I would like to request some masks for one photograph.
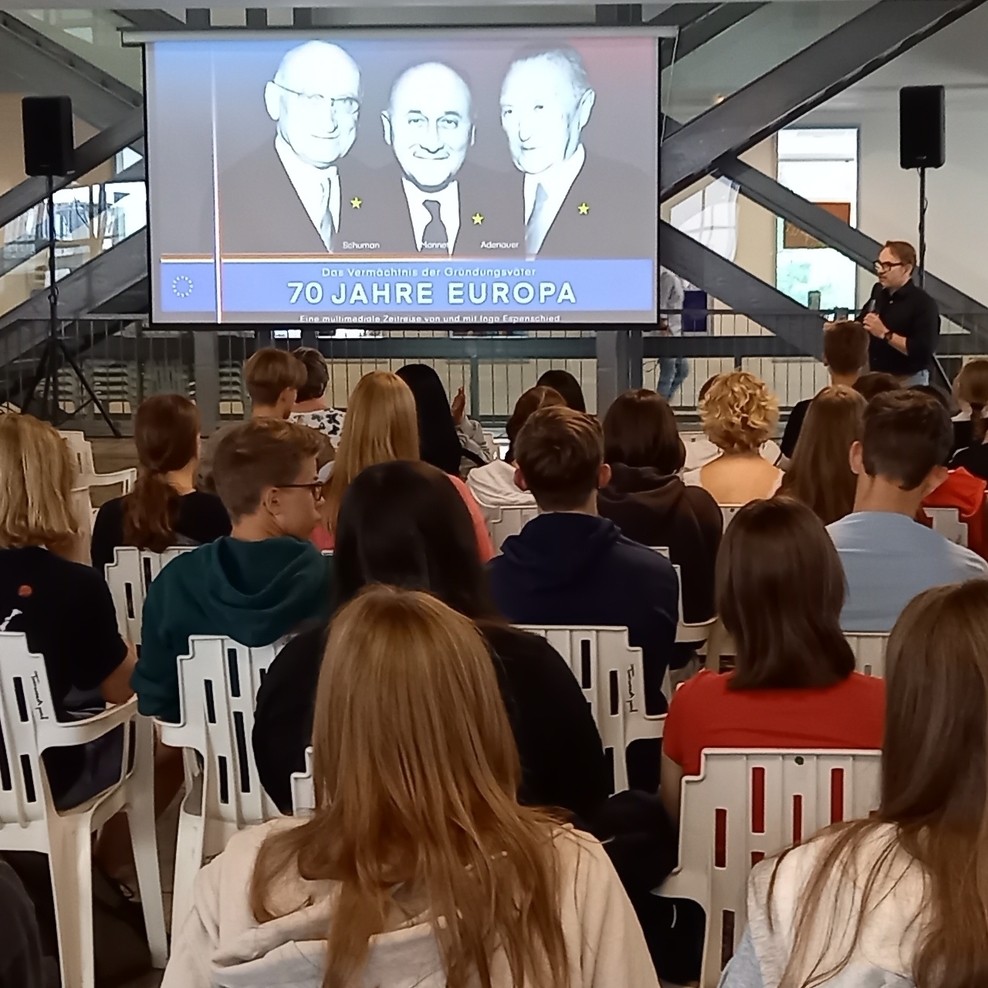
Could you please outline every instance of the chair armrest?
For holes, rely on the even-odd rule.
[[[135,468],[127,468],[107,473],[94,473],[81,475],[78,482],[84,486],[93,487],[109,486],[128,483],[132,484],[136,482],[137,472]]]
[[[85,744],[105,735],[115,728],[128,723],[137,715],[137,697],[133,696],[123,704],[114,705],[96,715],[79,721],[59,722],[48,726],[44,733],[42,746],[44,749]]]

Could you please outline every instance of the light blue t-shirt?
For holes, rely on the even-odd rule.
[[[889,632],[907,603],[918,594],[929,588],[988,576],[988,564],[971,550],[950,542],[940,534],[899,513],[867,511],[855,512],[827,527],[840,556],[846,577],[848,592],[841,618],[842,629],[851,632]]]

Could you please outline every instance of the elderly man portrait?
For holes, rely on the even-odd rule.
[[[288,51],[263,91],[264,106],[275,127],[259,147],[220,174],[219,186],[221,240],[223,253],[322,253],[339,251],[338,243],[346,234],[347,207],[357,169],[346,170],[345,158],[356,140],[361,94],[360,70],[349,54],[339,46],[320,41],[309,41]]]
[[[641,219],[643,211],[655,210],[655,188],[643,170],[599,155],[585,147],[584,131],[590,124],[597,99],[581,57],[575,49],[560,47],[524,53],[511,64],[502,84],[500,96],[501,121],[514,165],[524,175],[520,197],[516,186],[515,202],[520,198],[525,226],[525,251],[528,257],[653,257],[657,232]]]

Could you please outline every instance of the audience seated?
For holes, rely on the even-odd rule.
[[[848,461],[851,444],[861,439],[865,399],[850,387],[839,384],[824,388],[811,402],[780,489],[781,493],[799,500],[811,508],[826,525],[845,517],[853,510],[857,481]]]
[[[113,561],[115,546],[130,546],[160,552],[172,546],[200,545],[230,534],[230,519],[220,499],[213,494],[196,491],[194,485],[199,459],[199,438],[200,420],[197,406],[186,397],[175,394],[158,394],[143,400],[134,417],[134,438],[139,464],[137,481],[132,493],[108,501],[101,506],[94,525],[91,547],[92,564],[102,576],[106,565]]]
[[[287,350],[269,347],[257,350],[245,363],[243,369],[243,381],[251,401],[251,419],[286,419],[291,415],[299,388],[305,388],[308,376],[306,365]],[[216,493],[213,479],[213,461],[217,447],[224,437],[241,423],[229,423],[216,431],[202,447],[197,484],[198,489]]]
[[[480,561],[469,513],[441,470],[423,463],[393,462],[367,468],[350,485],[340,512],[335,567],[337,601],[347,602],[372,582],[428,591],[479,624],[492,655],[522,763],[521,801],[528,804],[561,807],[590,823],[608,793],[608,774],[600,738],[579,684],[564,661],[544,639],[510,628],[497,614]],[[258,695],[253,740],[260,781],[282,811],[291,813],[290,774],[304,769],[304,752],[311,739],[316,685],[325,650],[325,625],[300,634],[286,645],[269,669]]]
[[[828,370],[832,386],[842,385],[852,389],[868,363],[869,334],[861,322],[843,320],[825,324],[823,338],[823,362]],[[783,456],[791,461],[811,400],[807,399],[796,403],[791,410],[780,446]]]
[[[717,602],[719,615],[736,645],[736,670],[719,675],[705,670],[678,688],[670,706],[663,739],[661,795],[672,818],[678,818],[682,775],[699,775],[703,749],[725,747],[880,748],[883,725],[884,681],[855,673],[855,658],[841,631],[840,616],[844,598],[844,582],[839,558],[820,519],[804,504],[783,497],[752,503],[739,511],[726,531],[717,563]]]
[[[514,447],[520,430],[531,415],[540,408],[566,404],[561,395],[550,387],[537,386],[523,393],[516,403],[513,412],[506,425],[506,432],[509,444],[504,460],[497,459],[486,465],[475,468],[468,473],[466,483],[476,500],[484,507],[493,508],[505,506],[535,507],[535,501],[530,491],[520,489],[515,482],[516,467]]]
[[[950,462],[952,468],[962,467],[977,476],[988,481],[988,446],[984,443],[988,435],[988,420],[985,416],[985,408],[988,403],[988,359],[975,359],[964,365],[954,382],[954,392],[962,411],[953,421],[955,452]]]
[[[605,851],[594,838],[560,825],[548,812],[519,805],[516,798],[523,773],[486,641],[469,619],[427,594],[377,587],[348,603],[334,619],[319,679],[313,727],[315,812],[308,820],[278,820],[236,835],[221,855],[204,868],[196,883],[193,913],[176,936],[162,988],[205,988],[231,980],[244,985],[451,985],[486,984],[493,988],[659,988],[641,929]]]
[[[867,402],[878,394],[900,389],[900,384],[893,375],[882,372],[869,372],[859,376],[853,387]]]
[[[914,391],[899,390],[876,395],[865,409],[863,439],[851,445],[850,464],[858,479],[853,513],[827,527],[845,570],[848,592],[841,623],[846,631],[889,632],[908,601],[927,588],[987,575],[988,565],[972,551],[948,541],[940,534],[914,522],[924,498],[941,484],[947,475],[945,464],[953,436],[947,411],[936,398]]]
[[[838,823],[754,870],[749,881],[747,930],[721,982],[722,988],[759,988],[770,985],[883,986],[982,985],[988,976],[988,896],[984,888],[986,796],[988,657],[988,582],[977,581],[927,590],[908,605],[895,625],[888,647],[889,673],[880,806],[868,819]]]
[[[6,413],[0,417],[0,631],[25,633],[29,649],[43,657],[57,720],[77,720],[97,713],[108,703],[123,703],[133,695],[129,683],[136,658],[134,647],[120,637],[111,596],[101,576],[88,566],[69,560],[79,535],[70,502],[76,467],[66,444],[53,427],[25,414]],[[119,729],[85,746],[48,749],[43,756],[55,805],[60,809],[75,807],[114,783],[120,774],[123,735]]]
[[[702,488],[685,486],[679,476],[686,454],[677,430],[675,416],[667,400],[652,390],[635,390],[619,396],[609,408],[603,423],[605,461],[611,468],[611,481],[597,492],[598,514],[614,522],[625,536],[646,546],[668,548],[671,561],[680,567],[684,619],[689,622],[705,621],[714,615],[714,567],[723,529],[722,512],[711,496]]]
[[[532,492],[541,513],[526,524],[520,534],[505,539],[501,554],[490,562],[493,595],[500,612],[515,624],[628,627],[630,644],[643,648],[646,704],[649,713],[662,713],[667,707],[660,687],[672,654],[678,618],[678,582],[672,564],[660,554],[626,538],[612,521],[597,516],[597,489],[610,483],[611,470],[603,461],[603,439],[600,424],[590,416],[559,405],[534,412],[520,432],[516,444],[519,486]]]
[[[419,460],[420,443],[415,398],[407,384],[395,374],[387,371],[374,371],[362,376],[350,397],[342,435],[332,474],[326,486],[323,519],[332,539],[324,548],[333,548],[337,521],[345,491],[351,482],[366,468],[373,465],[398,460]],[[456,475],[444,471],[464,501],[471,515],[481,559],[484,563],[494,555],[494,550],[482,511],[464,482]]]
[[[300,347],[292,351],[292,355],[304,365],[307,374],[306,381],[298,388],[293,408],[288,417],[289,421],[304,425],[326,436],[334,447],[338,445],[345,415],[343,410],[329,407],[324,395],[329,384],[329,373],[326,361],[318,349],[307,347]]]
[[[778,402],[762,381],[746,371],[734,371],[719,375],[710,383],[699,405],[702,427],[707,437],[721,452],[717,458],[694,470],[687,471],[682,478],[687,485],[704,487],[722,505],[744,504],[752,500],[773,496],[780,484],[783,476],[781,469],[766,461],[760,453],[760,447],[771,438],[778,420]]]
[[[326,618],[329,609],[331,563],[307,539],[319,519],[317,504],[322,489],[316,475],[317,436],[305,427],[272,417],[241,424],[223,436],[216,451],[214,472],[217,491],[233,522],[232,534],[174,559],[150,585],[143,610],[141,655],[132,679],[142,713],[176,723],[180,718],[176,657],[187,653],[190,634],[228,636],[249,647],[271,644],[310,620]]]
[[[551,388],[561,395],[566,405],[575,411],[586,412],[586,405],[581,386],[573,374],[563,369],[551,369],[544,372],[536,382],[536,386]]]
[[[424,364],[410,364],[398,369],[397,374],[410,388],[414,396],[417,413],[422,460],[435,466],[452,476],[459,477],[476,466],[486,464],[496,457],[496,451],[487,448],[482,426],[465,415],[465,389],[460,388],[451,406],[443,384],[434,368]]]

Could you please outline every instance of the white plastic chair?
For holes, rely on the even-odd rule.
[[[507,506],[502,507],[488,509],[488,525],[495,551],[500,552],[503,542],[510,536],[519,534],[527,523],[538,515],[537,507]]]
[[[141,644],[142,613],[144,601],[151,583],[165,566],[179,555],[191,551],[194,547],[179,546],[166,549],[161,554],[132,547],[114,547],[114,561],[105,565],[105,578],[112,597],[121,635],[137,644]]]
[[[933,529],[942,535],[949,541],[968,548],[968,525],[960,519],[959,509],[949,507],[924,507],[923,511],[931,518]]]
[[[124,495],[131,492],[137,477],[137,469],[127,468],[104,474],[98,474],[95,469],[92,447],[82,431],[61,431],[60,434],[68,446],[75,460],[78,471],[77,486],[85,488],[122,485]]]
[[[863,818],[879,805],[882,754],[877,751],[714,749],[703,752],[700,775],[682,779],[679,866],[655,893],[664,897],[689,899],[702,905],[706,918],[701,984],[702,988],[715,988],[746,927],[746,886],[749,870],[762,859],[809,838],[815,831],[838,821]]]
[[[717,623],[718,619],[716,615],[705,621],[690,623],[685,622],[683,612],[683,593],[681,568],[679,564],[673,564],[677,575],[679,589],[678,612],[678,620],[676,636],[676,644],[683,644],[702,645],[707,642],[713,629]],[[653,546],[653,550],[670,559],[670,551],[668,547],[662,546]]]
[[[191,636],[188,654],[177,658],[182,722],[174,724],[159,723],[162,743],[196,752],[202,760],[186,757],[186,792],[180,812],[176,858],[171,929],[177,932],[191,908],[193,879],[204,861],[221,852],[230,838],[241,829],[281,815],[260,784],[251,742],[256,696],[266,671],[282,643],[251,649],[225,637]]]
[[[536,626],[518,625],[520,629],[544,637],[565,660],[575,675],[589,704],[606,752],[610,754],[613,766],[614,792],[628,789],[628,782],[625,750],[633,741],[645,738],[662,738],[666,715],[651,716],[645,712],[642,649],[629,645],[627,628],[591,627]]]
[[[154,967],[164,968],[168,956],[156,841],[153,792],[154,746],[153,724],[137,714],[136,698],[81,721],[59,722],[56,718],[43,657],[30,652],[23,633],[1,632],[0,637],[0,728],[3,744],[0,748],[0,851],[37,851],[48,855],[58,935],[62,985],[74,988],[93,988],[95,981],[93,934],[91,836],[121,809],[127,811],[147,933]],[[96,740],[118,727],[124,728],[124,741],[121,767],[130,766],[125,777],[82,805],[61,813],[55,810],[41,753],[47,749],[78,745]]]
[[[737,513],[746,505],[740,504],[719,504],[723,518],[723,527],[725,531]]]
[[[882,633],[846,633],[844,636],[854,652],[856,671],[864,675],[885,678],[885,660],[888,643],[889,635]]]
[[[310,745],[305,752],[305,771],[291,773],[291,788],[292,794],[293,816],[298,817],[308,817],[313,814],[315,806],[315,800],[313,776],[313,750]]]

